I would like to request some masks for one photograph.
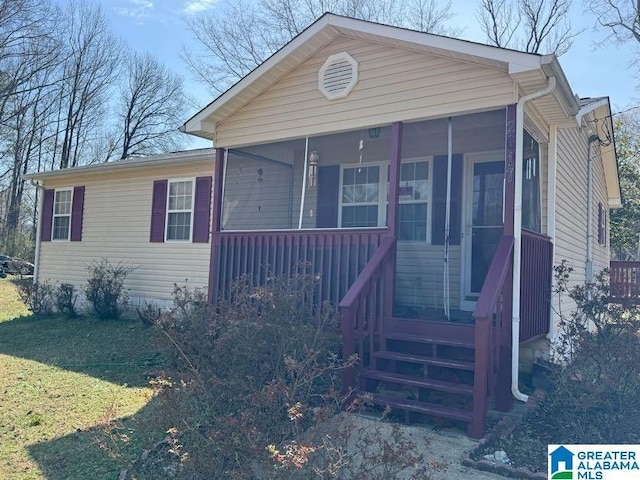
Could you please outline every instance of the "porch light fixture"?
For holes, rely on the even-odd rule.
[[[380,131],[381,131],[380,127],[374,127],[368,129],[368,135],[369,139],[378,139],[380,135]]]
[[[318,169],[318,165],[319,155],[317,151],[312,151],[309,153],[308,172],[308,179],[309,187],[316,187],[317,181]]]

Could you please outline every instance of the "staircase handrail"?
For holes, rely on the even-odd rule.
[[[500,241],[489,269],[482,289],[475,308],[473,312],[473,316],[477,321],[491,317],[493,314],[505,280],[510,268],[514,242],[514,237],[505,235]]]
[[[372,285],[389,271],[385,267],[389,262],[395,249],[396,236],[390,235],[383,238],[375,252],[346,293],[339,304],[341,315],[341,326],[343,353],[343,359],[346,363],[354,353],[354,326],[363,329],[364,317],[357,322],[358,307],[364,305],[368,295],[372,294]],[[344,393],[350,393],[355,386],[355,375],[354,368],[348,367],[343,372],[343,389]],[[368,318],[367,325],[370,334],[374,334],[375,322]],[[386,295],[383,294],[383,302]]]

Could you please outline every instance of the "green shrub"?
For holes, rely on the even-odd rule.
[[[78,314],[76,306],[78,295],[76,288],[73,284],[67,283],[60,283],[56,289],[56,307],[58,312],[62,313],[71,318],[75,318]]]
[[[34,282],[30,279],[23,279],[16,282],[18,287],[18,292],[21,299],[33,314],[38,318],[42,318],[50,316],[54,313],[54,296],[55,290],[52,285],[47,282]]]
[[[119,263],[113,266],[105,257],[100,262],[95,261],[87,267],[89,274],[89,278],[85,287],[84,292],[86,298],[92,305],[94,312],[99,319],[115,319],[119,318],[122,312],[127,308],[129,299],[124,288],[124,283],[128,274],[136,268]]]

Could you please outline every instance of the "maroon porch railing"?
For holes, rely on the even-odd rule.
[[[503,236],[498,246],[473,313],[475,320],[475,370],[473,398],[473,418],[470,427],[470,435],[477,438],[483,436],[485,418],[488,408],[488,398],[493,392],[498,374],[500,354],[500,333],[504,322],[510,321],[510,305],[503,303],[503,298],[509,290],[510,286],[507,280],[512,262],[514,240],[512,236]]]
[[[550,305],[553,263],[553,245],[549,237],[523,229],[522,233],[521,264],[520,311],[520,341],[526,341],[549,332],[550,322]]]
[[[369,341],[369,352],[373,352],[375,337],[382,334],[383,326],[383,320],[389,313],[389,307],[392,300],[392,293],[387,283],[394,273],[396,237],[386,236],[382,240],[378,249],[351,286],[340,303],[343,356],[345,360],[353,356],[356,343],[358,344],[358,352],[361,357],[365,349],[365,341]],[[343,390],[346,394],[355,388],[355,373],[354,368],[348,368],[343,371]]]
[[[210,302],[214,304],[221,298],[229,298],[233,282],[243,276],[254,286],[264,285],[269,277],[302,273],[320,274],[317,301],[328,300],[335,304],[339,302],[378,248],[383,235],[388,235],[388,229],[372,229],[370,230],[308,230],[274,231],[218,232],[213,235],[214,263],[211,276],[212,285]]]
[[[636,304],[640,304],[640,262],[636,261],[610,261],[610,294],[613,301],[618,302]]]

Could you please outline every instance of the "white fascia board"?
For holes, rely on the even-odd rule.
[[[591,102],[581,107],[577,115],[576,114],[576,119],[580,124],[583,117],[593,111],[602,107],[606,107],[609,108],[609,97],[602,97]]]
[[[266,72],[271,68],[279,63],[297,48],[304,43],[329,24],[332,15],[326,14],[315,22],[261,64],[218,97],[184,124],[185,132],[191,133],[200,129],[194,127],[201,124],[207,117],[233,99],[236,95],[255,82]]]
[[[541,66],[543,70],[549,76],[555,76],[558,86],[556,90],[559,92],[559,99],[568,117],[574,117],[578,114],[580,106],[562,68],[557,58],[554,54],[541,56]]]
[[[520,52],[455,38],[421,32],[413,30],[363,21],[351,18],[332,15],[328,15],[331,24],[337,28],[349,30],[360,33],[368,34],[410,43],[439,50],[444,54],[451,52],[504,63],[505,66],[513,64],[524,70],[529,70],[540,66],[540,55]]]
[[[137,158],[77,167],[63,169],[44,172],[25,174],[20,177],[26,180],[43,180],[68,176],[92,175],[134,168],[144,168],[158,166],[184,165],[187,161],[199,162],[214,161],[215,155],[215,149],[211,148],[207,148],[164,155]]]

